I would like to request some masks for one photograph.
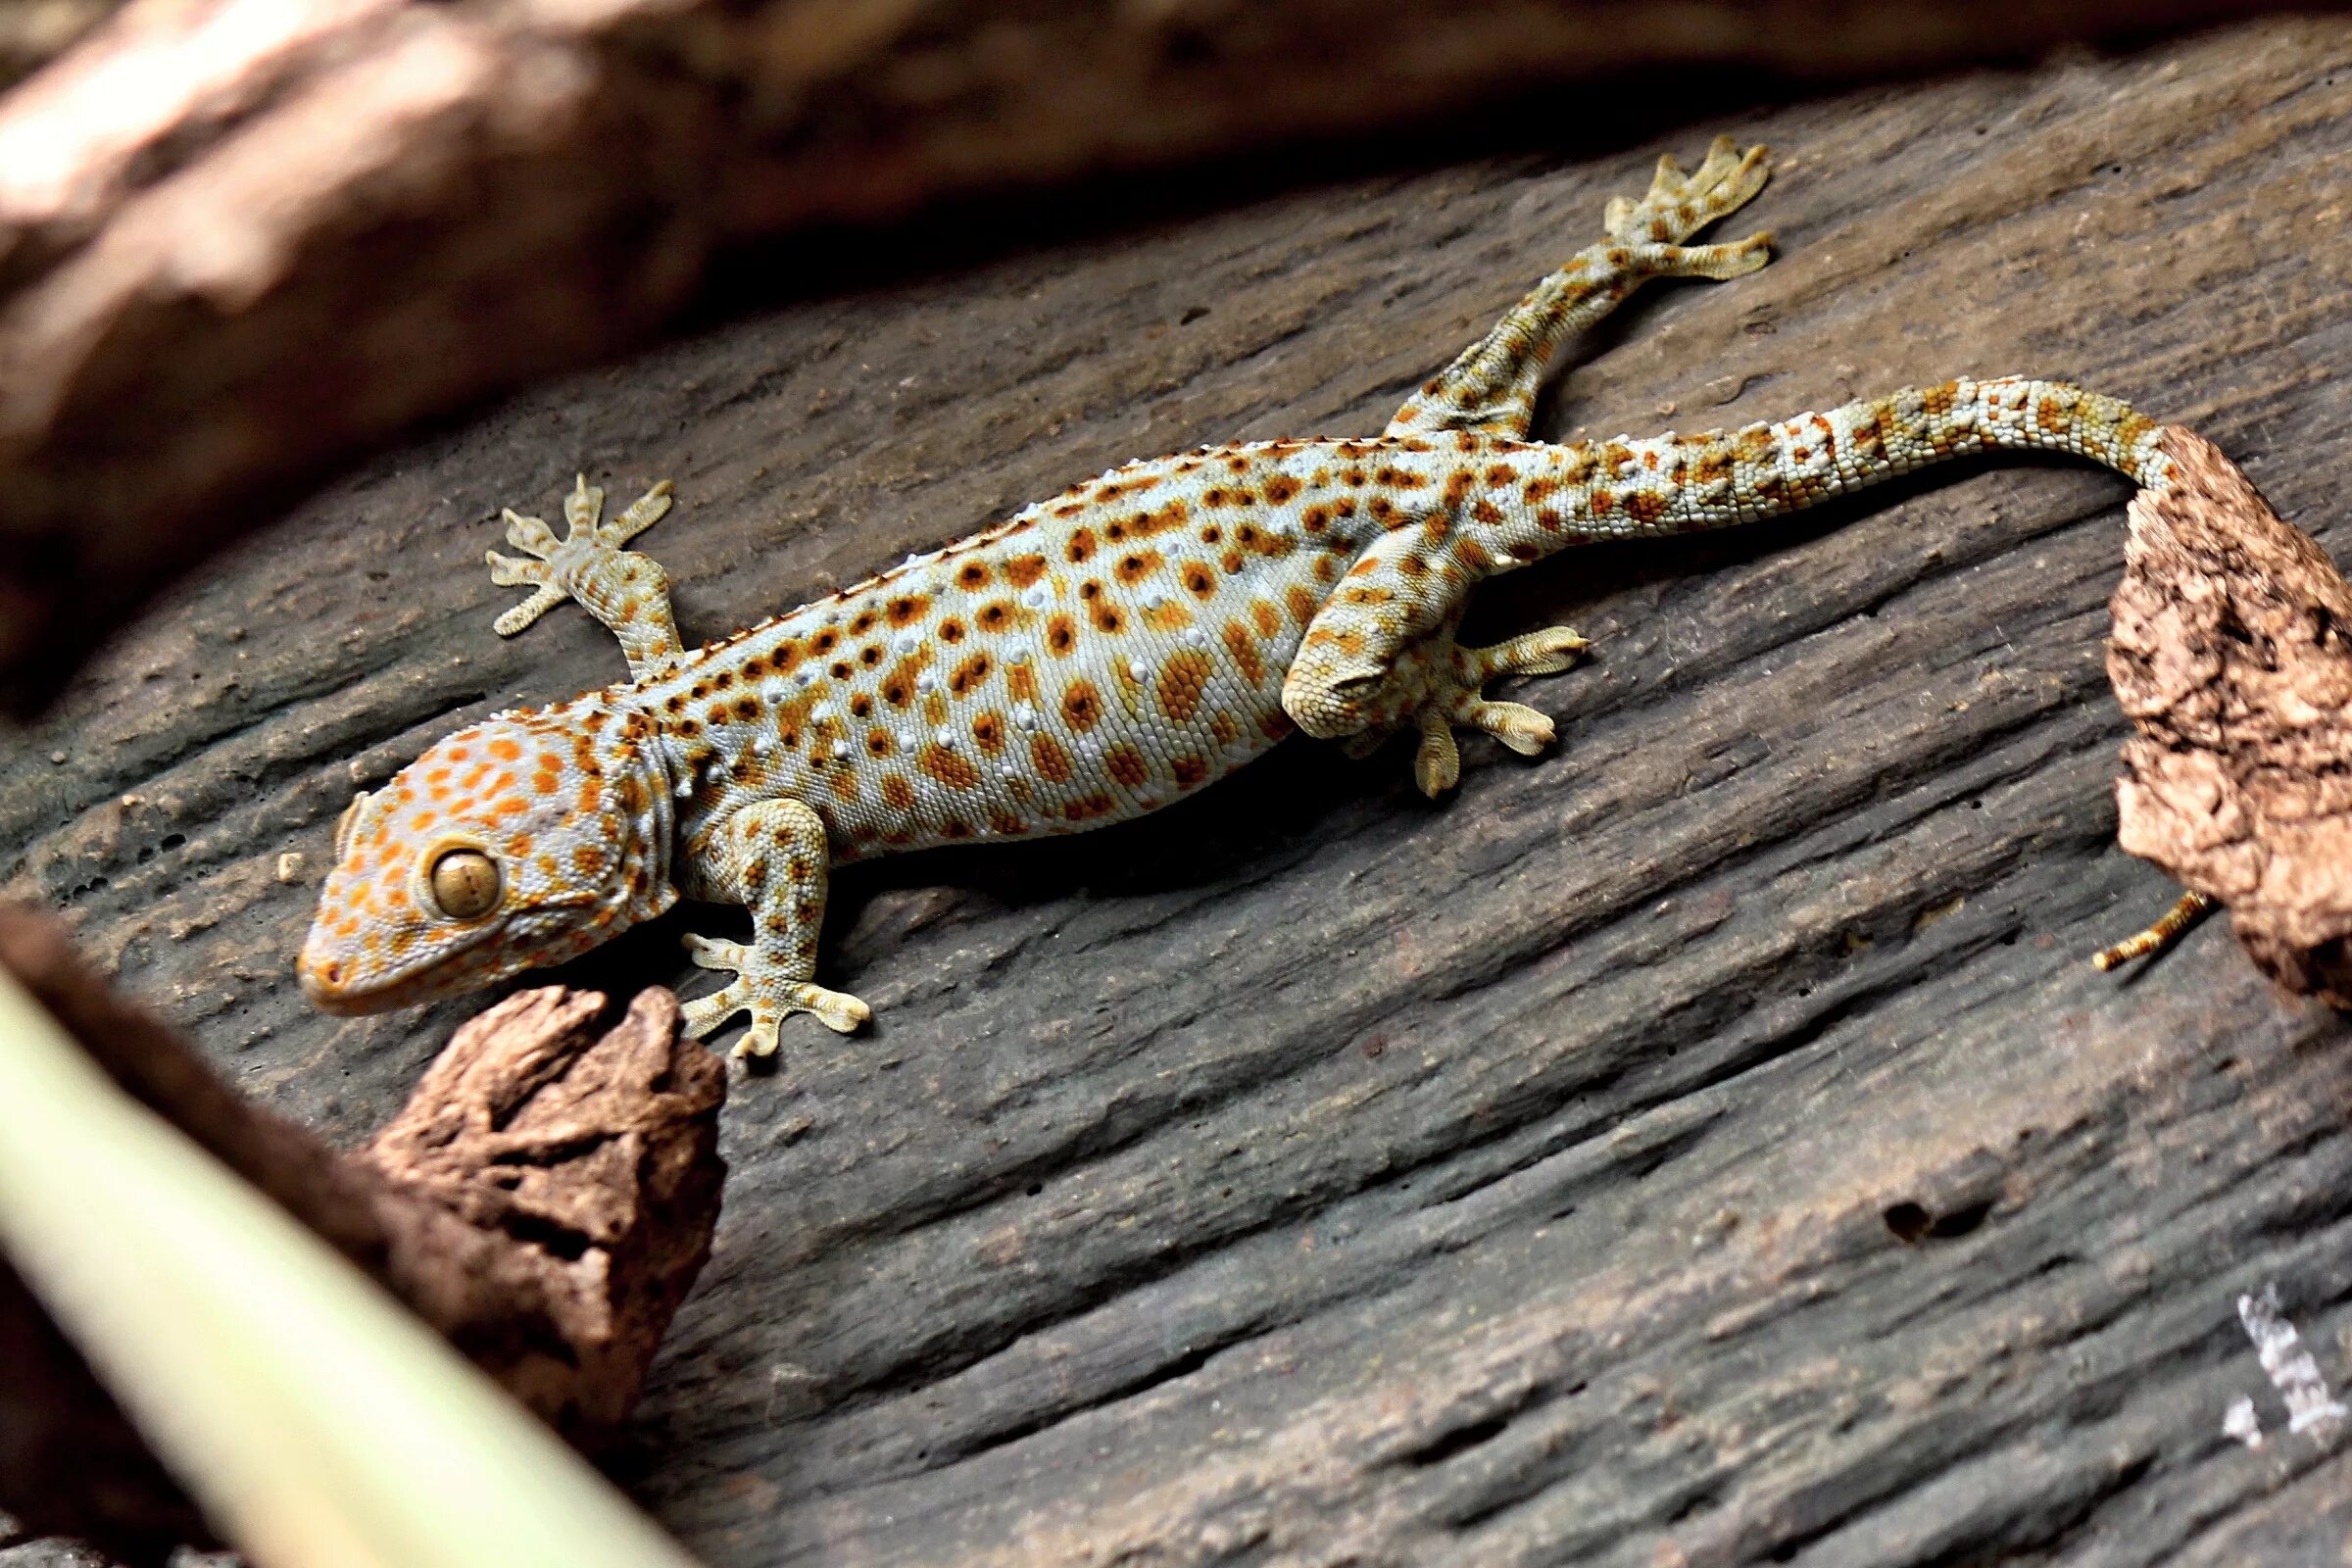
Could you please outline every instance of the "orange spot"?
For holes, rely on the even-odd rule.
[[[1080,822],[1099,816],[1110,814],[1116,809],[1116,803],[1106,794],[1099,792],[1070,802],[1064,808],[1065,818],[1073,822]]]
[[[979,782],[980,775],[974,764],[955,750],[935,744],[925,747],[919,756],[917,766],[925,773],[954,788],[969,790]]]
[[[1071,683],[1062,696],[1060,707],[1063,717],[1080,734],[1088,732],[1100,721],[1102,711],[1100,693],[1092,683],[1082,678]]]
[[[1244,677],[1252,686],[1262,685],[1265,675],[1265,667],[1248,628],[1237,620],[1228,622],[1223,634],[1224,643]]]
[[[1052,782],[1066,782],[1072,775],[1071,760],[1066,751],[1051,736],[1039,734],[1032,737],[1031,746],[1032,761],[1039,775]]]
[[[1202,700],[1212,667],[1206,655],[1187,649],[1174,654],[1163,664],[1156,685],[1156,697],[1161,710],[1173,722],[1186,723],[1193,717]]]

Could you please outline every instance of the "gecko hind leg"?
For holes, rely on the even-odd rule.
[[[1644,279],[1664,277],[1730,279],[1768,265],[1772,237],[1764,231],[1731,243],[1689,245],[1682,242],[1753,199],[1770,177],[1766,149],[1758,145],[1742,153],[1730,137],[1720,137],[1696,170],[1687,172],[1670,157],[1661,157],[1648,191],[1641,199],[1611,198],[1603,215],[1606,237],[1539,281],[1486,335],[1419,388],[1389,423],[1391,437],[1456,429],[1524,439],[1540,389],[1559,346],[1618,307]]]
[[[1488,699],[1482,694],[1487,683],[1509,676],[1557,674],[1571,667],[1590,643],[1571,627],[1557,626],[1514,637],[1494,645],[1468,647],[1457,644],[1451,620],[1401,655],[1369,704],[1377,717],[1368,728],[1342,741],[1348,756],[1365,757],[1392,736],[1409,728],[1418,733],[1413,775],[1421,791],[1433,799],[1459,783],[1459,751],[1452,732],[1458,726],[1482,729],[1521,756],[1536,756],[1557,739],[1551,719],[1539,710],[1519,703]]]
[[[1555,742],[1557,736],[1550,716],[1520,703],[1486,699],[1482,690],[1487,683],[1506,676],[1557,674],[1571,667],[1590,643],[1569,626],[1555,626],[1484,647],[1450,647],[1442,672],[1415,719],[1422,735],[1415,759],[1415,783],[1433,799],[1459,781],[1459,753],[1451,731],[1456,725],[1479,728],[1522,756],[1536,756]]]

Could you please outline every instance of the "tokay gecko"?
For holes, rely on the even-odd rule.
[[[509,511],[507,540],[527,559],[488,555],[495,581],[535,590],[496,623],[509,636],[573,598],[616,635],[631,678],[543,710],[507,711],[447,738],[346,810],[298,975],[316,1004],[337,1013],[369,1011],[456,995],[584,952],[687,897],[747,906],[754,920],[749,942],[686,936],[693,961],[734,977],[683,1008],[696,1036],[749,1013],[739,1054],[770,1054],[794,1011],[849,1032],[871,1016],[862,1001],[814,983],[830,866],[894,851],[1093,829],[1166,806],[1243,766],[1298,729],[1364,754],[1394,734],[1414,738],[1416,782],[1433,796],[1457,782],[1456,726],[1482,730],[1526,755],[1554,740],[1545,714],[1483,693],[1497,678],[1564,671],[1586,644],[1566,627],[1467,648],[1454,636],[1473,584],[1577,544],[1720,528],[1787,514],[1943,460],[2005,448],[2070,453],[2108,466],[2147,488],[2168,483],[2159,425],[2112,398],[2058,383],[2017,378],[1950,381],[1731,431],[1556,444],[1528,439],[1533,404],[1555,350],[1652,277],[1731,278],[1766,265],[1771,238],[1687,243],[1764,186],[1764,153],[1720,138],[1692,172],[1664,158],[1644,198],[1611,200],[1602,238],[1544,278],[1485,336],[1418,390],[1378,437],[1254,441],[1125,465],[961,541],[698,650],[680,644],[662,567],[625,546],[670,508],[664,483],[607,520],[602,491],[580,480],[566,502],[567,535]]]

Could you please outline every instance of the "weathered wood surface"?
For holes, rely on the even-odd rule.
[[[2280,999],[2217,924],[2142,976],[2098,976],[2083,955],[2166,906],[2175,889],[2111,847],[2118,715],[2099,663],[2125,491],[2106,473],[2010,464],[1716,541],[1595,551],[1496,585],[1478,616],[1493,629],[1570,619],[1599,641],[1590,668],[1526,689],[1562,722],[1561,753],[1533,765],[1477,746],[1458,799],[1425,807],[1396,753],[1360,766],[1304,744],[1164,816],[1087,839],[885,862],[840,879],[825,976],[876,1004],[868,1036],[791,1030],[783,1074],[738,1086],[725,1112],[730,1179],[716,1252],[656,1374],[624,1479],[712,1564],[2332,1561],[2352,1525],[2352,1461],[2284,1418],[2233,1316],[2236,1294],[2274,1281],[2331,1379],[2352,1379],[2352,1031],[2322,1006]],[[2352,342],[2352,24],[2302,20],[2035,71],[1872,91],[1690,125],[1605,158],[1534,152],[1288,194],[779,310],[514,401],[369,466],[190,589],[108,656],[0,776],[18,881],[74,912],[82,938],[265,1098],[349,1144],[388,1116],[466,1007],[339,1022],[307,1011],[286,973],[344,799],[460,719],[613,678],[613,647],[577,612],[502,646],[481,556],[501,503],[546,511],[577,466],[620,489],[672,475],[683,504],[654,534],[691,633],[714,634],[1130,457],[1227,436],[1367,430],[1673,150],[1727,129],[1772,141],[1783,172],[1757,205],[1783,255],[1752,278],[1658,291],[1589,346],[1547,417],[1552,432],[1730,423],[1963,371],[2067,375],[2206,431],[2342,560]],[[576,966],[581,983],[686,977],[675,935],[729,918],[702,907]],[[2221,1431],[2240,1395],[2270,1429],[2258,1452]]]

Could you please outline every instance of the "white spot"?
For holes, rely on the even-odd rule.
[[[919,738],[917,732],[911,728],[906,728],[897,732],[896,740],[900,748],[904,750],[912,750],[917,744]]]
[[[917,651],[921,644],[921,634],[911,629],[901,631],[893,641],[892,646],[896,652],[903,656],[911,654]]]
[[[1205,648],[1207,644],[1207,637],[1198,626],[1188,626],[1181,634],[1181,640],[1189,647],[1196,649]]]
[[[1023,664],[1028,662],[1033,653],[1033,646],[1027,639],[1015,639],[1008,642],[1005,649],[1005,658],[1012,663]]]
[[[847,740],[836,740],[832,749],[832,755],[837,759],[849,758],[851,747]]]
[[[2259,1295],[2239,1295],[2237,1313],[2264,1368],[2289,1407],[2289,1432],[2301,1432],[2316,1428],[2322,1442],[2331,1439],[2338,1424],[2352,1413],[2332,1398],[2310,1351],[2304,1348],[2294,1327],[2282,1317],[2277,1284],[2267,1284]]]
[[[1167,595],[1157,590],[1153,590],[1144,595],[1143,604],[1147,610],[1155,611],[1165,607],[1168,602]]]
[[[1039,711],[1029,703],[1023,702],[1014,708],[1013,716],[1016,724],[1025,729],[1034,730],[1039,726]]]
[[[2262,1447],[2264,1439],[2252,1399],[2243,1396],[2232,1402],[2226,1411],[2223,1426],[2225,1435],[2240,1442],[2250,1448]]]
[[[810,717],[815,720],[823,720],[831,718],[835,712],[834,706],[828,702],[819,702],[810,709]]]
[[[674,795],[679,799],[687,799],[692,793],[695,781],[693,775],[690,771],[678,779],[674,789]]]
[[[914,682],[917,692],[928,693],[935,689],[938,683],[935,675],[930,670],[926,669],[918,672]]]
[[[1019,768],[1011,763],[1004,763],[1001,769],[1001,776],[1009,781],[1018,779],[1022,776]]]
[[[750,752],[757,757],[764,758],[770,754],[772,747],[771,741],[763,736],[753,739],[750,748]]]
[[[1025,607],[1034,610],[1045,608],[1051,601],[1051,592],[1045,584],[1039,583],[1024,591],[1020,599]]]
[[[933,738],[936,744],[943,748],[953,748],[956,743],[956,737],[952,729],[942,726],[935,731]]]
[[[1132,661],[1128,666],[1128,672],[1134,680],[1140,683],[1148,680],[1150,673],[1149,666],[1140,661]]]
[[[804,690],[813,685],[817,678],[815,671],[811,668],[804,667],[796,672],[794,679],[796,685]]]

